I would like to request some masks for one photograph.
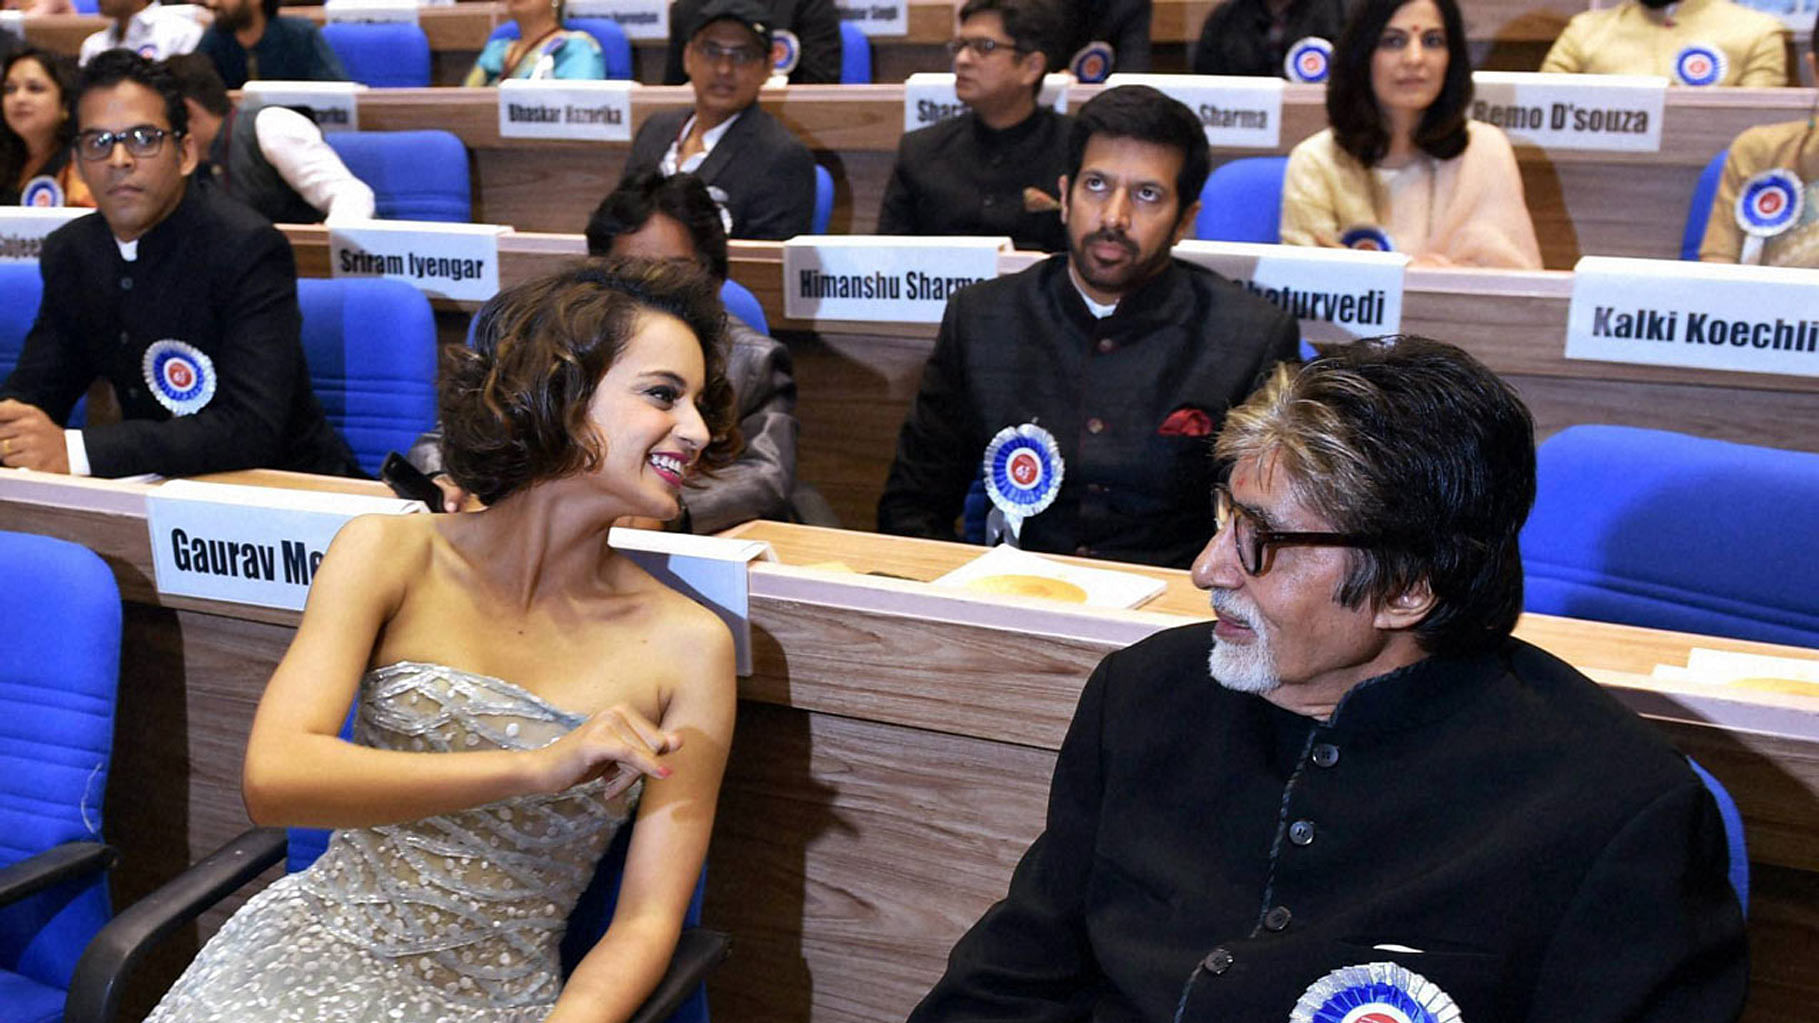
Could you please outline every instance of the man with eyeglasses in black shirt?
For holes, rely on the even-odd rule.
[[[347,443],[330,427],[311,389],[301,344],[293,255],[284,237],[249,209],[188,187],[198,159],[182,98],[166,70],[129,50],[99,54],[85,69],[76,95],[78,167],[99,209],[51,233],[42,250],[43,299],[15,371],[0,387],[0,461],[8,466],[79,475],[120,476],[147,473],[176,476],[258,467],[359,476]],[[72,406],[97,378],[111,383],[123,420],[64,430]]]
[[[729,239],[780,240],[811,231],[815,194],[814,159],[808,148],[756,102],[769,73],[773,27],[760,0],[707,0],[691,27],[684,58],[696,99],[693,109],[660,112],[648,118],[637,132],[622,180],[653,171],[666,176],[690,172],[702,180],[721,209]]]
[[[1068,119],[1037,101],[1045,73],[1059,69],[1061,22],[1052,0],[971,0],[961,9],[959,30],[951,44],[957,98],[970,109],[966,114],[905,134],[901,140],[896,164],[886,189],[877,230],[886,235],[1009,235],[1019,248],[1061,252],[1067,244],[1060,218],[1058,182],[1066,168]]]

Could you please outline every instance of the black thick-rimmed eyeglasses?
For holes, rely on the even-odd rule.
[[[964,50],[970,50],[976,58],[986,58],[1000,50],[1020,54],[1029,52],[1013,43],[985,37],[958,37],[950,40],[945,46],[951,58],[956,57]]]
[[[139,125],[116,132],[93,130],[81,132],[76,136],[74,147],[81,158],[88,161],[100,161],[110,157],[116,144],[123,144],[130,155],[136,158],[154,158],[161,150],[166,137],[180,137],[183,133],[148,125]]]
[[[1317,546],[1367,548],[1378,546],[1383,542],[1380,537],[1368,534],[1271,530],[1261,525],[1234,500],[1228,487],[1224,483],[1214,487],[1214,512],[1217,529],[1223,533],[1229,527],[1241,565],[1248,574],[1254,577],[1265,575],[1270,566],[1271,551],[1277,546]]]

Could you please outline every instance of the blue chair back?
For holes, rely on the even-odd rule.
[[[1742,815],[1734,800],[1720,781],[1696,761],[1689,757],[1687,763],[1704,784],[1717,806],[1724,829],[1728,854],[1728,877],[1744,913],[1747,917],[1749,898],[1749,863]]]
[[[0,263],[0,381],[4,381],[15,368],[23,347],[24,340],[34,322],[42,297],[42,281],[38,263]]]
[[[1722,174],[1723,166],[1728,155],[1728,148],[1717,153],[1702,171],[1695,186],[1683,232],[1680,254],[1680,260],[1693,261],[1699,260],[1699,251]]]
[[[594,38],[601,48],[604,59],[605,77],[610,80],[630,80],[633,76],[632,48],[621,26],[613,19],[576,17],[567,19],[564,24],[566,29],[585,32]],[[521,30],[515,21],[507,20],[493,29],[487,40],[520,38]]]
[[[1201,208],[1196,218],[1194,236],[1198,240],[1276,244],[1280,242],[1280,216],[1283,179],[1287,162],[1286,156],[1238,158],[1215,168],[1204,185],[1200,196]]]
[[[303,318],[303,344],[314,390],[329,420],[347,440],[363,469],[375,475],[388,451],[405,451],[419,434],[434,427],[437,338],[433,314],[427,299],[412,286],[393,280],[299,279],[298,296]]]
[[[873,82],[872,52],[869,38],[855,23],[843,20],[840,24],[842,53],[840,79],[840,84],[869,84]]]
[[[754,295],[742,285],[728,278],[723,284],[721,291],[721,298],[727,312],[741,320],[753,330],[761,334],[769,335],[767,321],[761,305]]]
[[[30,534],[0,532],[0,797],[0,867],[9,866],[67,841],[100,841],[119,673],[122,608],[113,573],[98,555],[74,543]],[[0,909],[0,1021],[61,1019],[65,991],[79,955],[111,914],[104,874],[72,881]]]
[[[456,135],[440,130],[377,132],[360,131],[327,133],[324,137],[354,175],[371,187],[375,194],[376,216],[382,219],[417,220],[464,223],[471,221],[471,193],[467,150]]]
[[[1521,539],[1528,611],[1811,647],[1819,646],[1819,597],[1814,566],[1819,565],[1819,531],[1813,528],[1813,509],[1819,506],[1819,454],[1757,447],[1668,432],[1616,426],[1573,426],[1550,438],[1538,448],[1538,496]]]
[[[428,87],[431,83],[430,43],[424,31],[417,24],[329,22],[321,27],[322,35],[342,63],[352,80],[373,87]]]
[[[818,164],[815,167],[815,193],[811,227],[811,233],[818,235],[826,234],[830,223],[834,200],[834,183],[830,170]]]

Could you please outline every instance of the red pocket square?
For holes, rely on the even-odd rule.
[[[1158,430],[1158,434],[1164,436],[1209,437],[1213,431],[1213,421],[1209,414],[1202,409],[1191,407],[1180,408],[1170,413]]]

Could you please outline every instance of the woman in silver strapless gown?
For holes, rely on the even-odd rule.
[[[321,1021],[325,1023],[623,1021],[666,968],[704,855],[735,713],[731,637],[714,614],[658,583],[605,543],[617,518],[673,518],[690,468],[727,464],[737,443],[719,345],[721,310],[710,279],[670,264],[592,263],[504,292],[483,310],[474,349],[456,354],[444,368],[440,408],[449,473],[486,507],[457,515],[375,516],[352,520],[336,538],[320,568],[298,633],[262,698],[249,742],[243,785],[250,814],[262,824],[337,828],[320,861],[257,894],[214,937],[153,1013],[151,1023]],[[636,822],[613,924],[564,987],[556,958],[566,919],[617,827]],[[336,738],[347,704],[358,696],[354,743]]]

